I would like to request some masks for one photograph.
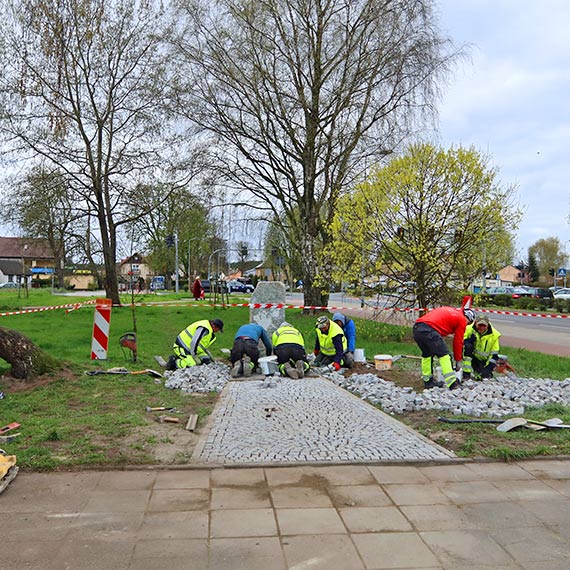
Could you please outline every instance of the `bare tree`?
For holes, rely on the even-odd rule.
[[[125,197],[137,183],[153,179],[158,174],[162,179],[175,176],[174,166],[186,153],[173,128],[169,110],[177,63],[164,42],[171,29],[163,3],[141,0],[5,0],[1,15],[1,33],[6,45],[0,89],[5,93],[7,106],[1,126],[14,156],[31,159],[42,157],[50,161],[72,181],[77,193],[74,198],[96,220],[105,269],[105,287],[107,295],[115,303],[119,303],[116,269],[117,228],[134,217],[126,211]]]
[[[212,135],[218,151],[216,158],[220,171],[234,187],[248,192],[242,202],[265,212],[265,219],[274,220],[300,255],[306,304],[321,304],[328,294],[328,270],[322,262],[321,249],[330,241],[329,226],[337,201],[369,163],[389,154],[419,127],[416,119],[433,110],[438,80],[444,77],[455,55],[450,49],[450,42],[439,33],[430,0],[260,0],[252,4],[249,0],[181,1],[194,26],[181,47],[188,61],[187,98],[192,120]]]

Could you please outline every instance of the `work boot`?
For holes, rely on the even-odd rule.
[[[471,373],[467,372],[463,372],[462,378],[464,379],[462,380],[470,380],[471,378]]]
[[[457,379],[449,386],[449,390],[453,390],[458,389],[462,387],[462,385],[461,381]]]
[[[424,382],[424,389],[431,389],[435,387],[442,388],[446,385],[443,382],[434,380],[435,379],[431,378],[428,380],[430,381]]]
[[[284,365],[286,375],[293,379],[299,379],[299,373],[297,369],[292,367],[292,365],[288,362]]]
[[[236,378],[240,376],[242,374],[243,370],[243,364],[241,360],[237,360],[234,364],[230,373],[231,377]]]
[[[177,369],[176,363],[176,359],[175,355],[170,355],[165,368],[169,371],[173,371]]]
[[[299,377],[300,378],[304,378],[304,373],[305,369],[304,362],[301,360],[297,360],[295,364],[295,369],[297,370]]]
[[[250,377],[254,367],[254,366],[249,356],[244,356],[242,360],[243,360],[243,373],[245,377]]]

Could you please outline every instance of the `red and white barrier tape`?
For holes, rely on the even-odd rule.
[[[422,309],[416,308],[398,308],[373,306],[363,307],[339,307],[294,305],[278,303],[230,303],[226,304],[222,303],[213,304],[203,303],[177,303],[165,301],[166,302],[134,303],[135,306],[158,306],[181,307],[218,307],[222,308],[233,307],[245,307],[257,309],[272,308],[339,311],[344,310],[356,311],[363,310],[383,311],[406,312],[418,312]],[[529,313],[517,311],[510,311],[478,308],[474,308],[474,312],[530,317],[560,319],[566,319],[570,318],[570,314],[561,314]],[[65,305],[42,307],[17,311],[13,311],[0,313],[0,316],[7,316],[32,313],[64,308],[69,312],[80,308],[84,305],[91,305],[97,302],[94,300]],[[123,304],[122,307],[131,307],[131,304]]]
[[[41,307],[37,307],[15,311],[4,312],[0,313],[0,317],[33,313],[42,312],[59,309],[67,309],[66,313],[80,308],[84,305],[91,305],[95,303],[95,301],[85,301],[85,302],[62,305]]]

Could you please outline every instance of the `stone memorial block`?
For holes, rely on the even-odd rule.
[[[252,294],[250,304],[286,304],[286,289],[283,283],[275,281],[260,281]],[[282,322],[286,320],[284,308],[273,307],[261,308],[256,308],[250,307],[250,322],[258,324],[265,328],[270,337]]]

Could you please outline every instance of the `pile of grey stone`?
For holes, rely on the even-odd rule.
[[[418,393],[411,387],[400,387],[373,374],[357,374],[347,377],[335,372],[324,374],[329,380],[373,404],[378,405],[387,413],[399,414],[416,411],[435,410],[453,414],[479,417],[483,415],[493,418],[498,418],[508,415],[520,415],[529,407],[541,407],[549,403],[553,403],[570,406],[570,378],[560,381],[550,379],[518,378],[501,377],[479,381],[468,380],[463,382],[461,389],[451,391],[445,388],[435,388]]]
[[[196,366],[170,371],[164,372],[165,380],[164,387],[171,389],[178,389],[186,393],[206,393],[215,392],[220,393],[230,378],[230,367],[220,362],[214,362],[207,365]]]

